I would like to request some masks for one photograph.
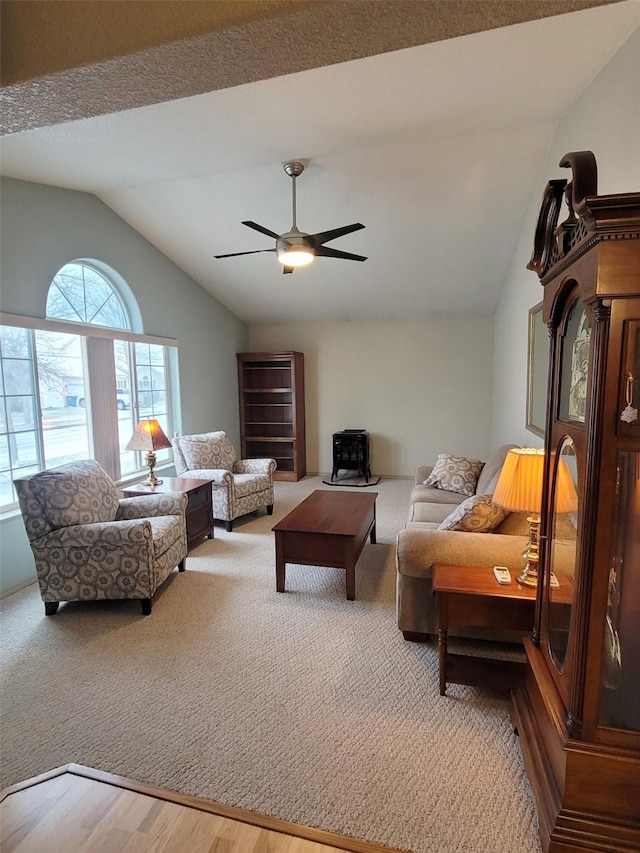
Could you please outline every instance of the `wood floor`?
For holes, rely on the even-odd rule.
[[[76,764],[68,764],[2,791],[0,803],[0,848],[3,853],[145,853],[294,853],[338,853],[345,850],[354,853],[389,853],[390,849],[213,802],[145,785]]]

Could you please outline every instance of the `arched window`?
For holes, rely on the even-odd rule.
[[[13,478],[93,455],[116,481],[145,469],[142,453],[125,449],[139,419],[156,418],[167,435],[171,435],[179,403],[171,397],[171,373],[175,368],[176,341],[144,335],[141,315],[133,292],[117,272],[97,261],[75,260],[61,267],[49,285],[45,320],[23,322],[17,316],[11,325],[0,325],[0,512],[16,506]],[[169,449],[157,452],[158,463],[171,462]]]
[[[84,262],[74,261],[61,268],[54,278],[50,286],[47,299],[46,317],[67,321],[119,329],[131,329],[131,323],[122,300],[112,284],[100,271]]]

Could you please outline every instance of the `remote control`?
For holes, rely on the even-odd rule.
[[[501,566],[493,566],[493,573],[498,583],[506,585],[511,583],[511,576],[508,568]]]
[[[557,578],[553,572],[551,572],[550,577],[550,587],[553,588],[559,588],[560,584]]]

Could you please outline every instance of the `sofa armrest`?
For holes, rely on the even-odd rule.
[[[273,474],[276,468],[276,460],[267,458],[255,458],[253,459],[243,459],[236,461],[233,467],[234,473],[262,474],[261,475]]]
[[[163,494],[153,494],[124,498],[120,500],[115,520],[132,519],[142,519],[148,517],[154,517],[172,515],[181,515],[185,512],[188,500],[187,495],[183,493],[167,493]]]
[[[466,566],[484,566],[503,565],[517,572],[524,566],[523,552],[528,545],[528,537],[524,536],[421,529],[404,529],[397,534],[396,563],[399,574],[420,578],[432,578],[432,566],[436,563]],[[565,540],[555,540],[553,569],[572,577],[575,564],[575,541]]]
[[[498,534],[418,529],[404,529],[399,532],[397,538],[396,560],[399,573],[414,577],[431,578],[433,563],[468,566],[497,565],[504,565],[515,570],[520,568],[524,563],[522,553],[528,542],[527,537],[502,535]]]
[[[418,466],[415,470],[414,481],[414,485],[422,485],[431,473],[433,470],[433,466],[421,465],[423,466]]]

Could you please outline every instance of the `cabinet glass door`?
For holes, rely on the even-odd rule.
[[[584,305],[578,298],[571,310],[563,337],[562,346],[560,388],[558,418],[565,422],[585,423],[586,414],[589,368],[589,360],[591,333]]]
[[[640,732],[640,633],[638,629],[640,622],[640,452],[620,452],[617,457],[614,535],[609,571],[607,607],[605,618],[600,696],[600,726]]]
[[[572,438],[564,438],[555,460],[551,488],[551,498],[554,509],[551,531],[551,570],[559,585],[549,583],[547,587],[548,641],[550,656],[560,674],[565,670],[574,599],[576,562],[578,490],[578,476],[576,451]]]

